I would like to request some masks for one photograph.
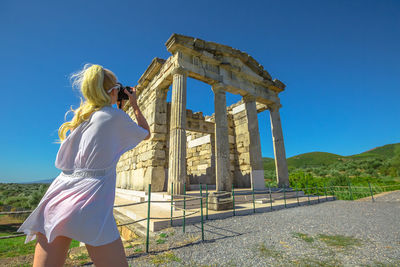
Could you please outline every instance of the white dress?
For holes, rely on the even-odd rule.
[[[110,106],[106,106],[91,115],[88,121],[81,123],[61,144],[55,162],[55,166],[62,171],[51,184],[38,205],[17,231],[27,234],[25,244],[35,239],[37,231],[43,233],[50,244],[58,236],[62,235],[93,246],[100,246],[114,241],[120,237],[113,214],[113,208],[115,197],[116,175],[116,165],[121,155],[139,144],[148,134],[147,130],[139,126],[123,111]]]

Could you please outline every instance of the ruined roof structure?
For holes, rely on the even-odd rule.
[[[145,191],[147,184],[151,183],[153,191],[169,191],[172,187],[175,194],[181,194],[185,185],[190,191],[190,185],[201,183],[216,187],[217,191],[230,191],[232,186],[242,187],[265,188],[257,114],[268,109],[270,112],[278,185],[288,185],[288,175],[279,110],[281,106],[278,94],[285,89],[284,83],[277,79],[273,79],[265,68],[248,54],[229,46],[178,34],[172,34],[165,44],[171,55],[168,59],[154,58],[139,80],[137,87],[138,104],[150,126],[152,136],[122,156],[117,167],[117,188],[121,192],[125,190]],[[204,117],[201,112],[194,112],[186,109],[187,81],[188,77],[208,83],[214,93],[214,115]],[[242,95],[243,99],[227,108],[226,105],[226,92]],[[167,90],[172,90],[171,103],[166,102]],[[135,119],[132,109],[127,104],[124,109]]]

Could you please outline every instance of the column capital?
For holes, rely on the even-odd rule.
[[[180,66],[176,67],[171,71],[172,76],[173,75],[178,74],[183,75],[187,75],[188,73],[188,71],[182,67]]]
[[[222,83],[216,83],[212,85],[211,88],[214,93],[214,94],[221,93],[225,93],[225,88],[226,86]]]
[[[161,98],[167,97],[166,96],[168,92],[169,88],[165,88],[159,89],[161,88],[156,88],[156,97]]]
[[[252,95],[248,94],[246,95],[245,95],[242,97],[244,102],[249,102],[256,101],[256,97]]]
[[[274,103],[272,104],[268,104],[267,106],[269,110],[274,111],[279,111],[279,109],[280,109],[282,105],[278,103]]]

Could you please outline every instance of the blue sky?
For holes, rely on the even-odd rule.
[[[53,165],[59,146],[55,143],[58,128],[64,121],[64,115],[71,105],[75,108],[79,105],[79,93],[72,90],[67,76],[83,67],[84,63],[96,63],[114,71],[122,83],[134,85],[154,57],[169,58],[164,43],[174,32],[224,44],[249,53],[274,77],[288,85],[280,95],[282,105],[281,116],[287,157],[316,150],[346,155],[357,154],[377,146],[400,142],[400,49],[400,1],[379,0],[285,1],[150,1],[36,1],[2,0],[0,4],[0,60],[1,88],[3,103],[0,107],[1,120],[0,159],[0,182],[18,182],[55,178],[59,172]],[[187,108],[209,115],[214,112],[213,93],[208,85],[189,78]],[[258,115],[263,157],[274,157],[268,110]],[[227,94],[227,105],[239,100],[240,96]]]

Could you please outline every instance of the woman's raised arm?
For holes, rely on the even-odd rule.
[[[130,93],[125,89],[124,92],[128,95],[129,99],[129,101],[133,109],[137,120],[137,124],[141,127],[147,130],[148,130],[149,134],[144,140],[145,140],[149,139],[151,135],[150,128],[138,105],[137,103],[136,92],[136,88],[134,87],[132,87],[132,94]]]

